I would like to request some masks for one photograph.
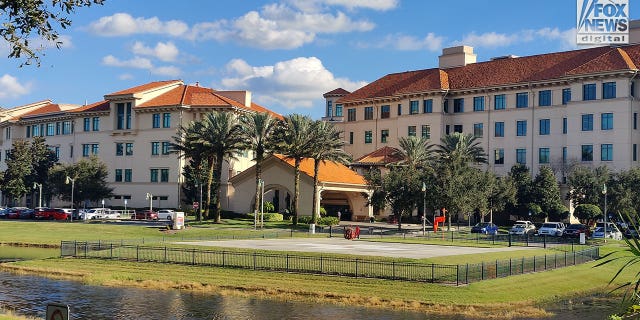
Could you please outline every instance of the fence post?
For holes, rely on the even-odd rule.
[[[547,246],[547,235],[544,235],[543,238],[543,242],[544,244],[543,246],[546,250]]]
[[[510,258],[509,261],[509,276],[513,275],[512,274],[512,258]]]
[[[225,251],[222,251],[222,265],[224,268],[225,264]]]
[[[432,262],[431,267],[432,283],[435,283],[435,263],[434,265]]]
[[[74,257],[77,257],[77,241],[74,240]]]
[[[256,270],[257,258],[257,254],[255,251],[253,254],[253,269]]]
[[[547,256],[545,252],[544,259],[544,270],[548,269],[547,268]]]
[[[573,265],[576,265],[576,254],[574,250],[573,255]]]
[[[512,245],[512,238],[511,238],[512,236],[510,232],[508,235],[508,247],[511,247]]]
[[[88,240],[86,243],[85,241],[84,252],[84,258],[88,257],[87,256],[87,253],[89,244]]]
[[[287,254],[286,257],[286,271],[289,272],[289,254]]]
[[[533,259],[533,272],[536,272],[536,257],[534,254]]]
[[[497,259],[496,260],[495,268],[496,266],[495,276],[496,274],[495,278],[498,278],[498,273],[499,263]]]
[[[358,276],[358,259],[355,259],[355,278],[359,277]]]
[[[164,262],[167,262],[167,248],[165,245],[164,250]]]
[[[456,268],[456,286],[459,286],[459,266],[457,263]]]
[[[465,280],[466,284],[469,284],[469,265],[467,262],[466,266],[465,275]]]
[[[196,250],[194,249],[192,249],[192,265],[195,265],[196,260],[195,258],[195,254]]]
[[[395,279],[395,261],[392,261],[392,279]]]
[[[113,256],[113,243],[111,243],[110,246],[110,257],[112,260]]]
[[[482,261],[481,264],[481,280],[484,280],[484,261]]]
[[[324,257],[320,256],[320,273],[323,273],[323,258]]]
[[[136,261],[139,261],[139,245],[136,245]]]
[[[330,224],[329,229],[329,236],[331,239],[332,235],[332,227]]]

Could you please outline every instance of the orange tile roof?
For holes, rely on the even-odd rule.
[[[323,97],[334,96],[341,96],[349,94],[350,92],[342,88],[338,88],[323,94]]]
[[[53,112],[57,112],[61,111],[60,105],[51,103],[44,106],[31,111],[26,113],[19,116],[20,118],[27,117],[36,116],[44,114],[52,113]]]
[[[72,113],[83,112],[91,112],[108,111],[110,110],[110,106],[108,101],[99,101],[101,102],[96,102],[91,104],[82,106],[78,108],[68,111]]]
[[[450,89],[459,90],[518,84],[564,78],[570,76],[587,75],[593,73],[621,71],[636,71],[640,65],[640,44],[617,47],[600,47],[514,58],[498,59],[490,61],[474,63],[464,66],[445,69],[436,68],[389,74],[339,99],[341,103],[412,93],[430,92]]]
[[[108,94],[107,96],[117,95],[132,94],[136,93],[143,92],[168,85],[174,83],[178,83],[183,84],[182,80],[168,80],[164,81],[160,81],[152,82],[134,87],[123,90]]]
[[[395,163],[402,160],[402,157],[398,155],[399,150],[393,147],[385,146],[385,147],[378,149],[355,160],[353,164],[370,164],[385,165],[391,163]]]
[[[366,179],[346,166],[332,161],[326,161],[320,163],[318,178],[320,182],[330,182],[363,185],[367,185]],[[304,158],[301,162],[300,167],[300,171],[313,179],[314,174],[314,160],[310,158]],[[295,160],[280,154],[277,154],[273,156],[294,168]]]

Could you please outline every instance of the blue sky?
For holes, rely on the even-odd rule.
[[[66,42],[61,50],[47,49],[41,67],[29,66],[19,67],[20,60],[0,59],[0,106],[8,108],[46,99],[59,103],[85,104],[102,100],[105,94],[156,80],[181,79],[188,83],[224,90],[251,90],[255,102],[282,114],[303,113],[318,119],[324,114],[323,93],[339,87],[352,91],[389,73],[437,67],[442,48],[462,44],[473,46],[479,61],[510,54],[521,56],[575,49],[576,0],[501,1],[346,0],[215,1],[207,0],[169,1],[163,0],[145,1],[108,0],[103,5],[80,9],[72,16],[73,25],[60,33]],[[7,57],[7,45],[0,42],[0,55]],[[630,18],[635,19],[634,3],[630,3]]]

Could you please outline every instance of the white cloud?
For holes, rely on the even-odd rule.
[[[435,52],[440,50],[443,45],[444,37],[438,36],[433,33],[428,33],[425,37],[419,38],[412,36],[401,34],[387,35],[382,41],[368,42],[359,42],[357,45],[362,48],[392,48],[396,50],[405,51],[427,50]]]
[[[361,81],[353,81],[343,78],[337,78],[323,66],[321,60],[315,57],[300,57],[290,60],[279,62],[272,66],[251,66],[245,60],[235,59],[229,62],[226,67],[229,76],[222,79],[222,86],[228,89],[244,88],[253,91],[261,102],[267,104],[279,104],[291,109],[298,108],[309,108],[313,106],[314,102],[322,99],[322,94],[339,87],[349,90],[354,90],[367,84]]]
[[[103,57],[102,63],[108,66],[123,67],[130,68],[147,69],[151,69],[153,66],[150,60],[145,58],[137,57],[127,60],[121,60],[117,58],[112,55],[107,56]]]
[[[119,81],[120,80],[129,80],[134,79],[134,76],[128,73],[125,73],[118,76]]]
[[[315,41],[317,34],[328,34],[369,31],[373,29],[375,25],[369,21],[363,20],[354,21],[344,13],[306,12],[294,9],[283,4],[271,4],[263,7],[261,11],[251,11],[234,20],[222,20],[211,22],[200,23],[193,26],[190,38],[200,40],[233,41],[248,46],[266,49],[293,49]]]
[[[341,6],[351,10],[359,8],[370,9],[381,11],[387,11],[396,8],[398,4],[398,0],[289,0],[290,3],[300,9],[306,11],[314,11],[319,10],[320,7],[325,6]]]
[[[473,32],[464,36],[461,40],[452,42],[453,45],[469,45],[475,47],[483,47],[492,48],[508,46],[518,43],[525,43],[542,40],[549,41],[560,41],[562,49],[572,49],[577,48],[575,41],[575,28],[562,31],[557,28],[543,28],[536,30],[522,30],[510,34],[491,32],[480,34]]]
[[[8,74],[4,74],[0,79],[0,99],[8,99],[17,98],[26,94],[30,93],[31,89],[31,84],[29,83],[24,84],[19,82],[17,78],[12,76]]]
[[[455,44],[462,44],[471,46],[476,47],[494,47],[507,46],[513,43],[518,40],[518,34],[512,34],[510,35],[493,32],[484,33],[479,35],[473,32],[463,37],[464,38]]]
[[[158,42],[155,47],[151,48],[144,45],[144,43],[137,41],[139,42],[135,42],[132,48],[132,52],[137,55],[142,55],[154,57],[160,60],[165,61],[175,61],[179,53],[179,49],[171,42]]]
[[[152,74],[160,75],[162,76],[175,77],[179,76],[181,74],[181,70],[178,68],[174,66],[164,66],[162,67],[152,68],[151,71]]]
[[[141,17],[135,18],[126,13],[117,13],[111,16],[105,16],[90,24],[88,29],[93,33],[103,36],[123,36],[135,34],[165,34],[176,37],[184,35],[189,29],[186,23],[178,20],[162,21],[158,17],[146,18]]]

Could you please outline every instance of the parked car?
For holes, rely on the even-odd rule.
[[[640,237],[639,235],[638,228],[637,224],[636,226],[632,225],[629,225],[629,226],[625,232],[624,235],[626,238],[634,238],[638,239]]]
[[[172,220],[172,216],[175,212],[174,210],[168,209],[162,209],[157,211],[158,219],[161,220]]]
[[[80,218],[84,220],[99,219],[105,219],[110,218],[110,209],[108,208],[95,208],[87,210],[83,213],[80,214]]]
[[[509,234],[516,235],[532,235],[536,233],[536,228],[534,224],[529,221],[516,221],[516,224],[509,230]]]
[[[562,235],[564,231],[565,227],[564,223],[560,222],[547,222],[542,224],[538,231],[538,235],[557,236],[562,236]]]
[[[471,233],[476,233],[489,234],[496,235],[498,232],[498,226],[492,223],[488,222],[481,222],[474,225],[471,229]]]
[[[621,240],[622,238],[622,234],[618,229],[617,227],[611,228],[607,227],[606,232],[606,236],[605,233],[604,227],[597,227],[593,232],[593,236],[591,236],[595,239],[600,239],[607,238],[617,240]]]
[[[0,208],[0,219],[8,218],[7,217],[8,209],[6,208]]]
[[[572,238],[576,238],[580,237],[580,233],[584,233],[586,238],[590,238],[591,234],[591,231],[589,227],[585,225],[581,224],[569,224],[565,229],[562,235],[563,237]]]
[[[34,215],[35,219],[42,220],[49,220],[53,219],[53,214],[55,210],[55,209],[44,207],[39,207],[34,209],[35,211]]]
[[[61,210],[62,210],[66,213],[67,213],[69,217],[73,216],[73,219],[78,219],[78,216],[76,212],[78,210],[75,210],[71,208],[55,208]]]
[[[158,220],[158,213],[154,211],[149,210],[145,210],[143,211],[139,211],[134,214],[131,218],[133,219],[140,220]]]
[[[28,209],[21,210],[19,213],[19,219],[34,219],[35,217],[35,210],[26,208]]]
[[[19,219],[21,211],[29,210],[29,209],[25,207],[14,207],[9,209],[8,210],[6,216],[9,219]]]

